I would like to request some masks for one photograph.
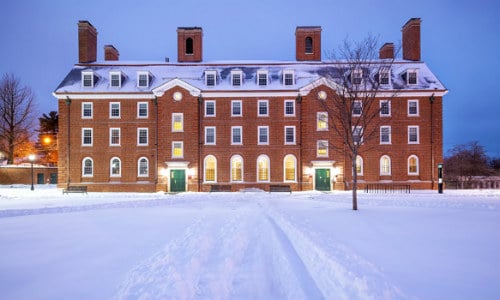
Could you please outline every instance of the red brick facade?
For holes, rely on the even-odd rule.
[[[326,67],[336,66],[321,62],[319,45],[321,40],[319,27],[297,27],[297,62],[241,63],[202,63],[202,28],[178,28],[179,62],[142,65],[97,63],[79,64],[67,76],[55,93],[59,101],[59,186],[70,184],[88,185],[90,191],[209,191],[212,185],[227,185],[233,192],[247,187],[268,190],[271,184],[288,184],[294,191],[349,189],[352,183],[351,162],[346,152],[338,151],[343,140],[329,128],[318,125],[323,112],[321,94],[333,100],[335,92],[330,82],[318,74]],[[442,162],[442,97],[447,91],[423,63],[396,61],[392,67],[392,83],[405,86],[395,94],[390,88],[375,101],[390,99],[390,114],[381,116],[382,126],[390,126],[390,142],[381,142],[380,136],[366,143],[375,146],[360,154],[362,163],[358,178],[361,188],[367,183],[404,183],[422,189],[437,188],[437,164]],[[302,41],[312,36],[313,56],[306,55]],[[423,75],[436,79],[432,86],[424,84]],[[192,49],[185,50],[187,37],[193,40]],[[411,76],[418,76],[414,83]]]

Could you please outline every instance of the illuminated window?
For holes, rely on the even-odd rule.
[[[284,181],[293,182],[297,181],[296,180],[296,159],[294,155],[286,155],[284,159],[284,172],[285,176]]]
[[[328,157],[328,141],[326,140],[319,140],[321,141],[317,141],[317,157]]]
[[[175,132],[182,132],[183,130],[183,113],[173,113],[172,116],[172,131]]]
[[[172,157],[175,158],[183,158],[183,142],[175,141],[177,142],[172,142]]]
[[[362,157],[358,155],[356,158],[356,171],[357,175],[358,175],[362,176],[363,174],[363,161]]]
[[[257,162],[257,181],[262,182],[268,182],[269,180],[270,169],[269,164],[270,164],[269,159],[266,155],[262,155],[258,157]]]
[[[408,159],[408,174],[411,175],[418,175],[419,173],[419,166],[418,157],[414,155],[411,155]]]
[[[204,178],[205,182],[216,182],[216,167],[217,163],[216,162],[216,158],[212,155],[208,155],[210,156],[205,157],[204,164]]]
[[[380,175],[391,175],[391,161],[389,156],[385,155],[381,157],[380,162]]]
[[[326,112],[318,112],[317,115],[317,131],[327,131],[328,129],[328,113]]]
[[[231,158],[231,181],[235,182],[239,182],[243,181],[243,159],[240,155],[236,155]]]

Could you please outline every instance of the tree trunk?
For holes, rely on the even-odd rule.
[[[357,199],[357,175],[356,164],[356,160],[357,154],[356,156],[355,154],[354,159],[352,159],[352,169],[353,179],[352,194],[352,198],[353,210],[358,210]]]

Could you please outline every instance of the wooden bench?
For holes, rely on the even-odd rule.
[[[231,186],[232,185],[211,185],[210,188],[210,192],[230,192],[232,191]]]
[[[62,192],[64,193],[62,194],[75,193],[83,193],[87,194],[87,186],[67,186]]]
[[[292,192],[291,187],[288,185],[270,185],[269,188],[269,193],[274,192],[289,192],[291,194]]]

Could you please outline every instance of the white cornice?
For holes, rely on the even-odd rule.
[[[80,93],[53,93],[53,96],[58,99],[67,99],[68,97],[71,99],[81,99],[90,100],[105,99],[103,100],[110,99],[154,99],[155,95],[148,93],[147,94],[143,93],[114,93],[110,94],[106,93],[91,93],[93,94],[87,93],[86,94]]]

